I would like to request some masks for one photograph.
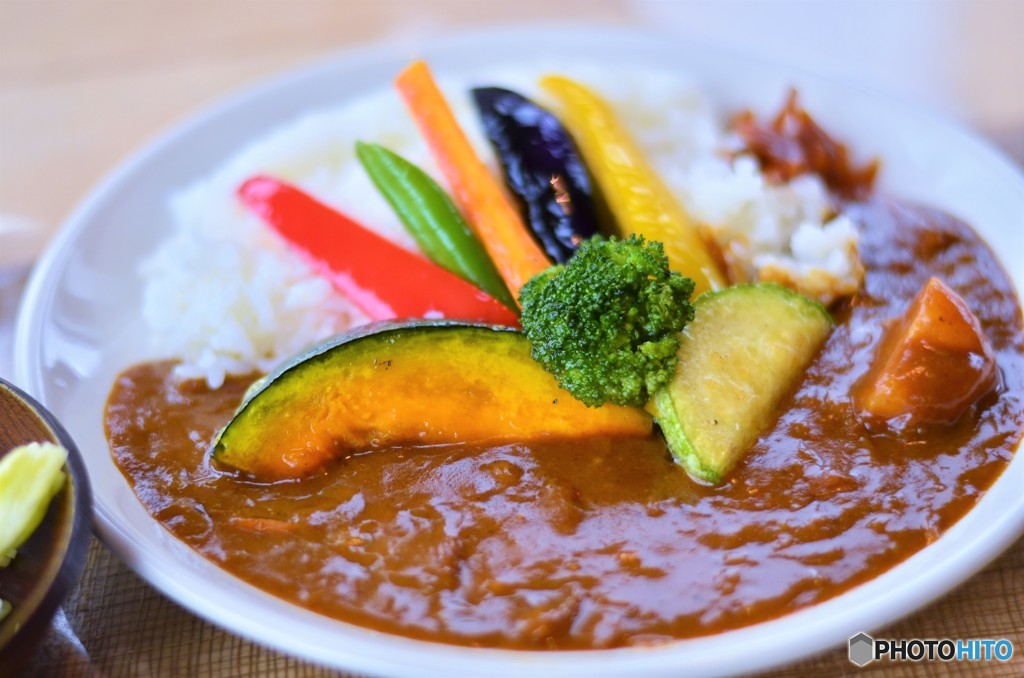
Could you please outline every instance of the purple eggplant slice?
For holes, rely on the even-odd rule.
[[[564,263],[576,250],[580,243],[599,232],[593,196],[593,183],[570,135],[554,115],[516,92],[494,87],[472,89],[472,93],[487,136],[494,147],[503,168],[506,183],[515,197],[534,236],[550,257],[558,263]]]

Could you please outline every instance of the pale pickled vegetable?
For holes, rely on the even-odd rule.
[[[24,445],[16,448],[0,459],[0,564],[6,565],[13,556],[16,549],[29,538],[42,521],[53,497],[61,490],[65,482],[63,467],[67,458],[67,451],[61,446],[47,442]]]

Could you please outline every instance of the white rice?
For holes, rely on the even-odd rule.
[[[726,130],[727,116],[719,114],[698,90],[667,74],[650,74],[632,80],[629,90],[598,89],[614,104],[664,180],[692,216],[720,246],[733,281],[762,280],[778,282],[827,304],[858,291],[864,277],[858,253],[856,228],[843,214],[830,217],[831,203],[825,186],[816,175],[802,175],[785,184],[769,184],[761,173],[756,158],[743,155],[730,160],[742,142]]]
[[[239,206],[234,192],[245,179],[264,172],[287,180],[409,250],[418,249],[364,172],[353,151],[356,139],[380,143],[413,161],[446,185],[397,95],[383,86],[381,91],[334,109],[314,112],[250,145],[203,180],[172,197],[171,205],[175,231],[143,265],[144,315],[159,353],[182,360],[175,373],[180,378],[202,378],[216,389],[227,375],[268,370],[283,359],[323,339],[367,320],[363,314],[317,275],[269,229]],[[559,67],[603,93],[616,108],[670,188],[719,243],[735,278],[776,280],[827,302],[858,289],[863,274],[856,251],[856,230],[843,214],[825,222],[829,207],[827,193],[818,178],[805,176],[783,185],[768,186],[751,157],[728,160],[722,152],[738,143],[725,130],[725,120],[691,83],[675,75]],[[441,84],[470,139],[491,166],[497,166],[469,102],[467,87],[479,83],[504,85],[546,102],[534,83],[543,69],[525,69],[469,81],[442,80]]]

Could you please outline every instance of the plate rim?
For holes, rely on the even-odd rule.
[[[44,303],[53,298],[56,276],[72,252],[71,246],[90,221],[92,214],[152,157],[173,146],[183,134],[296,81],[377,66],[408,58],[409,44],[386,40],[327,56],[235,90],[202,107],[146,142],[104,177],[65,220],[34,269],[23,296],[14,332],[15,380],[42,400],[42,373],[33,370],[33,346],[40,346]],[[770,659],[754,659],[749,651],[733,659],[729,672],[763,669],[798,660],[841,644],[830,625],[821,625],[801,650],[772,655],[765,642],[746,637],[753,631],[759,634],[782,619],[793,619],[840,601],[848,604],[850,593],[885,579],[895,571],[928,551],[928,546],[873,580],[826,601],[770,621],[719,634],[672,642],[657,648],[549,652],[466,648],[384,634],[334,620],[326,620],[349,628],[356,636],[368,633],[424,657],[454,656],[462,672],[493,669],[493,662],[505,662],[516,674],[526,668],[560,674],[582,668],[589,675],[607,675],[626,668],[617,658],[624,657],[634,667],[653,673],[680,670],[681,664],[663,665],[662,655],[674,656],[694,644],[727,637],[762,648]],[[903,109],[914,117],[925,118],[974,147],[982,159],[1007,176],[1024,196],[1024,176],[1012,160],[987,140],[941,114],[868,87],[797,66],[651,30],[575,24],[521,25],[495,29],[479,29],[422,37],[415,53],[441,54],[464,49],[491,40],[508,40],[527,31],[552,33],[556,37],[568,29],[591,40],[607,37],[620,40],[681,41],[744,61],[753,61],[836,85],[853,96],[866,96]],[[283,652],[341,668],[380,672],[422,670],[429,667],[399,662],[393,657],[369,658],[358,652],[318,654],[316,648],[300,647],[252,631],[251,620],[234,610],[223,616],[213,616],[199,594],[193,594],[162,569],[133,556],[130,537],[107,513],[106,507],[98,502],[93,516],[99,538],[146,581],[199,616],[220,627]],[[897,590],[884,611],[868,612],[862,604],[843,615],[860,619],[866,632],[891,623],[930,603],[985,566],[1024,534],[1024,497],[1010,514],[990,524],[984,534],[996,533],[996,537],[974,537],[980,545],[949,560],[938,583],[930,581],[925,595],[920,584]],[[716,662],[705,661],[688,667],[708,674],[721,671]],[[432,668],[451,676],[452,665]],[[990,487],[964,519],[990,495]],[[943,537],[964,524],[961,518]],[[269,595],[247,584],[257,594]]]

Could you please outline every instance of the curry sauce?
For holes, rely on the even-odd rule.
[[[258,485],[215,468],[206,454],[215,431],[229,420],[250,380],[236,378],[215,392],[198,383],[175,383],[170,362],[138,365],[119,376],[106,407],[106,425],[113,456],[147,510],[174,535],[220,566],[263,590],[320,613],[369,628],[438,642],[522,649],[591,649],[655,643],[724,631],[770,619],[832,597],[877,576],[935,540],[970,509],[1011,460],[1024,428],[1024,339],[1020,306],[1010,281],[986,246],[967,225],[936,211],[878,201],[848,210],[861,223],[861,254],[867,270],[863,292],[835,312],[837,327],[797,388],[780,407],[778,419],[721,487],[700,486],[673,463],[661,438],[582,441],[494,447],[440,446],[376,451],[346,458],[324,473],[297,481]],[[1000,372],[1000,385],[952,424],[892,432],[869,432],[854,413],[850,390],[868,368],[884,330],[932,275],[940,278],[964,298],[985,329]]]

